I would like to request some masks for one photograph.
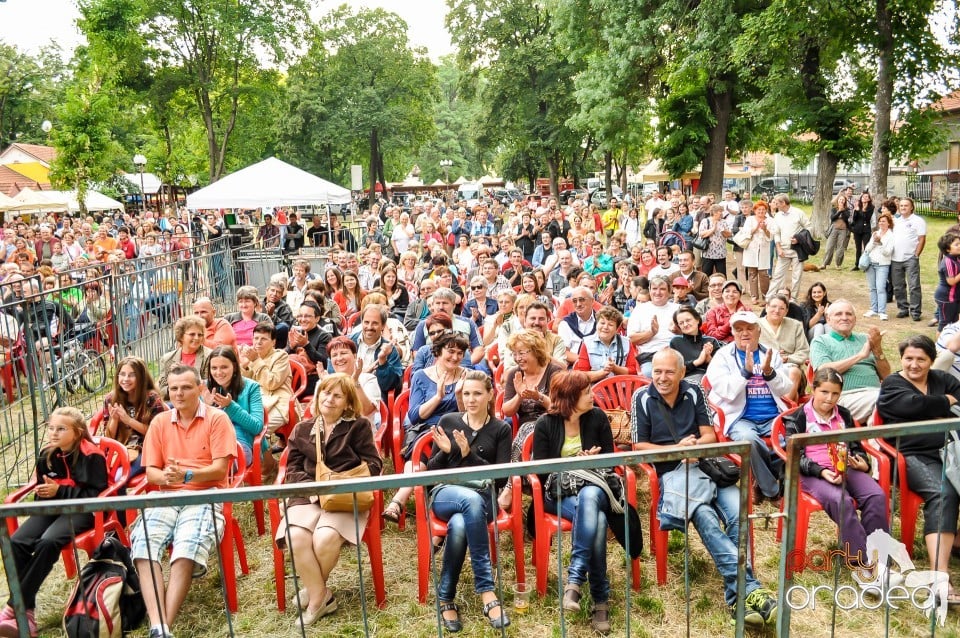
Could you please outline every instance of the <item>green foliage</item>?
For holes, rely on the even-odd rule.
[[[57,152],[50,175],[52,183],[59,187],[76,190],[81,212],[85,214],[85,198],[89,181],[106,181],[111,177],[122,153],[122,148],[116,142],[112,133],[113,124],[119,119],[118,106],[111,95],[109,75],[94,66],[87,74],[79,75],[68,88],[65,101],[56,108],[57,124],[50,135]]]
[[[0,150],[13,142],[32,143],[45,143],[46,135],[40,127],[45,119],[53,120],[53,106],[62,102],[64,85],[67,69],[61,58],[61,50],[55,46],[46,47],[37,56],[32,56],[0,41]]]
[[[551,29],[552,15],[544,3],[532,3],[521,0],[448,0],[447,28],[458,47],[457,61],[464,74],[461,85],[466,91],[477,90],[482,109],[478,142],[483,148],[498,147],[503,155],[527,154],[540,157],[550,170],[554,189],[565,158],[572,157],[579,148],[583,138],[567,124],[579,110],[569,81],[581,70],[580,64],[569,61]]]
[[[409,47],[406,24],[398,15],[379,9],[353,12],[345,5],[326,15],[310,38],[308,52],[290,71],[287,111],[280,125],[280,148],[284,156],[297,165],[340,183],[349,182],[350,164],[360,163],[365,154],[364,174],[376,179],[380,174],[389,179],[399,179],[412,167],[407,162],[415,156],[420,144],[434,137],[434,97],[437,92],[436,70],[423,51]]]

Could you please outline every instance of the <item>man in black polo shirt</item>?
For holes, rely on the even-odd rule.
[[[632,435],[640,450],[653,450],[675,446],[694,446],[716,442],[716,436],[708,414],[703,393],[698,387],[683,380],[685,368],[683,356],[676,350],[665,348],[654,355],[652,362],[652,383],[636,392],[632,401]],[[735,486],[720,488],[695,466],[691,464],[689,471],[690,490],[681,493],[702,493],[693,487],[695,483],[714,497],[701,500],[690,499],[686,506],[693,509],[689,517],[723,579],[725,603],[734,611],[737,591],[739,524],[739,489]],[[745,623],[758,626],[776,623],[777,600],[775,596],[757,581],[748,562],[745,574]],[[664,476],[681,466],[681,462],[670,461],[654,464],[662,487]],[[658,516],[663,521],[664,501],[670,498],[661,488],[662,501],[658,505]]]

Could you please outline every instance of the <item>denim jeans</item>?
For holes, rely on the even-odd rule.
[[[562,518],[572,522],[573,533],[571,559],[568,571],[568,583],[581,585],[589,580],[590,592],[594,603],[606,602],[609,597],[609,581],[607,577],[606,551],[607,537],[607,520],[606,513],[609,509],[609,503],[605,492],[599,487],[592,485],[585,485],[576,496],[563,497],[559,512]],[[557,504],[550,494],[545,494],[544,508],[548,513],[557,514]]]
[[[762,493],[769,498],[776,498],[779,494],[779,478],[782,462],[768,447],[763,438],[770,435],[773,419],[764,423],[757,423],[741,418],[730,427],[727,435],[729,439],[736,441],[748,441],[752,443],[751,458],[751,467],[754,478]]]
[[[870,297],[871,311],[879,314],[881,313],[886,314],[886,306],[887,302],[886,289],[887,280],[890,272],[890,265],[880,265],[872,264],[866,272],[866,276]]]
[[[443,562],[437,592],[438,599],[445,602],[454,600],[467,549],[469,547],[476,593],[481,593],[494,590],[488,531],[488,525],[492,520],[489,498],[472,489],[461,486],[449,485],[438,489],[433,497],[432,511],[438,518],[447,522],[447,535],[444,548]]]
[[[724,488],[719,488],[712,506],[701,505],[694,511],[691,520],[709,554],[710,554],[724,583],[724,598],[728,607],[736,603],[737,596],[739,513],[739,490],[735,485]],[[745,595],[761,587],[752,572],[752,567],[748,559],[745,575]]]

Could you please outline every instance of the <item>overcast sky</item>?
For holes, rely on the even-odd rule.
[[[75,24],[78,15],[75,0],[0,0],[0,40],[33,54],[53,39],[65,50],[70,51],[83,39]],[[356,8],[363,7],[380,7],[398,14],[408,23],[411,45],[425,47],[433,61],[452,51],[450,39],[443,25],[447,10],[444,0],[348,0],[340,1],[320,0],[312,13],[314,17],[321,15],[344,3]]]

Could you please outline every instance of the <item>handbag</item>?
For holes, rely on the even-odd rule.
[[[872,266],[872,261],[870,257],[869,252],[863,251],[857,266],[862,270],[866,270]]]
[[[550,494],[554,494],[556,481],[560,481],[560,492],[561,498],[576,495],[587,484],[595,485],[606,491],[612,514],[624,514],[622,501],[623,497],[623,480],[616,472],[609,468],[597,468],[599,469],[573,470],[550,473],[544,485],[544,489]]]
[[[710,244],[709,239],[696,236],[691,241],[691,245],[695,248],[702,251],[708,249]]]
[[[361,492],[331,494],[318,496],[318,503],[323,510],[331,512],[354,512],[354,499],[356,499],[357,512],[365,512],[372,509],[374,501],[374,491],[363,491]],[[323,462],[322,445],[322,418],[318,417],[315,423],[317,447],[316,481],[321,482],[370,477],[371,475],[368,464],[364,461],[357,466],[348,470],[340,472],[334,472]]]
[[[609,409],[603,410],[609,421],[613,440],[615,445],[632,445],[632,431],[630,419],[630,415],[624,409],[618,408]]]
[[[740,467],[726,457],[718,457],[714,458],[700,458],[698,464],[699,469],[706,475],[720,488],[728,487],[734,485],[739,481],[741,473]],[[658,408],[662,417],[666,422],[675,441],[679,442],[680,440],[676,433],[675,426],[672,415],[658,403]]]

